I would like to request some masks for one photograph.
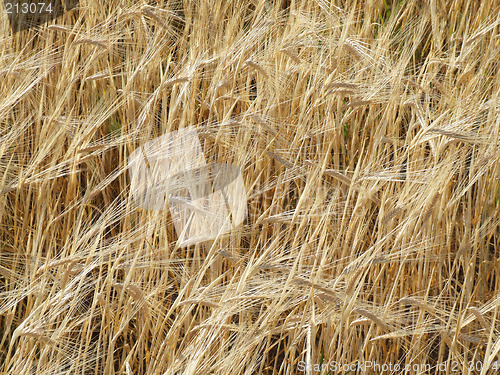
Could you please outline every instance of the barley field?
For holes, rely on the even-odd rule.
[[[497,374],[500,365],[500,0],[309,0],[195,0],[189,1],[81,0],[77,6],[49,22],[13,31],[3,3],[0,10],[0,374],[124,374]],[[129,163],[133,150],[147,152],[151,141],[184,129],[195,130],[206,162],[237,166],[244,186],[245,220],[208,239],[183,245],[168,203],[157,209],[144,208],[133,199]]]

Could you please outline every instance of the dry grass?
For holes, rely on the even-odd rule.
[[[500,359],[500,148],[499,1],[446,0],[372,1],[174,1],[82,0],[79,8],[38,29],[12,34],[2,9],[0,40],[0,242],[2,249],[0,257],[0,372],[15,374],[298,374],[301,364],[376,362],[401,365],[456,363],[459,372],[470,373],[469,362],[492,362]],[[196,125],[208,160],[240,165],[248,194],[248,219],[237,229],[212,241],[184,248],[175,247],[177,237],[169,212],[138,210],[130,200],[126,158],[140,145],[169,131]],[[312,366],[305,373],[319,373]]]

